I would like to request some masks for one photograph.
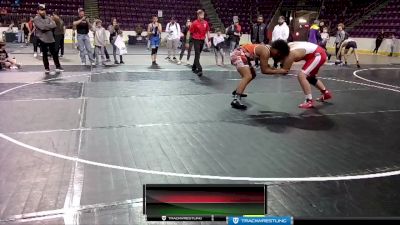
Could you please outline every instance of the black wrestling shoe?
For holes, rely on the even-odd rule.
[[[238,109],[241,110],[246,110],[247,108],[247,106],[240,103],[240,101],[236,99],[234,99],[231,103],[232,108]]]
[[[233,97],[234,96],[236,95],[236,91],[235,89],[232,93]],[[249,95],[245,94],[241,94],[241,97],[246,97]]]

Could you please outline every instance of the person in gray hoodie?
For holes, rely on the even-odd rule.
[[[103,66],[105,63],[105,51],[104,51],[106,44],[107,37],[105,29],[102,25],[102,21],[98,19],[98,20],[95,21],[92,27],[92,31],[94,32],[94,41],[96,60],[96,65],[100,64],[99,63],[99,57],[101,56]]]
[[[35,25],[36,29],[36,36],[40,44],[41,50],[43,54],[43,62],[45,69],[45,73],[48,74],[50,73],[48,57],[48,49],[49,49],[54,61],[54,63],[56,66],[56,72],[60,72],[64,70],[63,69],[60,64],[58,55],[55,46],[55,42],[54,35],[52,31],[56,26],[55,21],[50,18],[46,13],[45,5],[39,4],[38,14],[33,21]]]

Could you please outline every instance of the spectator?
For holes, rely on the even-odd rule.
[[[280,16],[278,20],[278,24],[274,27],[272,35],[272,42],[276,41],[277,40],[282,40],[286,42],[288,41],[289,35],[289,28],[285,21],[285,17],[284,16]],[[274,58],[274,68],[276,68],[278,67],[278,63]]]
[[[20,69],[22,67],[16,62],[15,58],[11,59],[10,60],[7,52],[5,49],[5,44],[4,42],[0,42],[0,70],[5,69],[11,69],[16,68]]]
[[[27,45],[28,45],[29,35],[31,32],[31,30],[29,26],[29,21],[30,21],[28,18],[27,20],[22,22],[22,25],[23,35],[24,33],[23,38],[23,42]]]
[[[257,23],[254,24],[251,30],[251,40],[253,44],[262,44],[260,43],[268,44],[268,33],[267,35],[268,30],[266,24],[264,23],[264,19],[262,15],[259,15],[257,18]],[[259,65],[259,60],[257,57],[255,60],[255,66],[258,67]]]
[[[30,43],[32,39],[32,36],[34,28],[33,21],[33,17],[30,17],[29,19],[28,26],[29,30],[28,39],[28,43]]]
[[[157,56],[158,50],[160,43],[162,28],[160,23],[158,23],[158,18],[157,16],[153,16],[152,19],[152,24],[151,22],[148,26],[148,31],[147,29],[149,39],[150,41],[150,46],[152,50],[151,53],[152,62],[152,66],[156,66],[158,65],[156,61],[157,60]]]
[[[61,56],[61,59],[64,55],[64,46],[65,30],[66,28],[64,22],[59,16],[58,12],[56,10],[53,14],[53,17],[52,17],[56,24],[56,29],[55,27],[54,33],[56,44],[56,51],[60,58]]]
[[[308,42],[315,44],[318,44],[321,40],[319,24],[319,21],[317,20],[315,20],[313,24],[310,28],[309,33]]]
[[[278,20],[278,23],[274,28],[272,35],[272,42],[276,41],[277,40],[282,40],[287,41],[289,37],[289,28],[286,23],[285,21],[285,17],[281,16],[280,16]]]
[[[335,53],[337,57],[338,55],[339,49],[342,43],[347,37],[348,36],[344,30],[344,25],[343,23],[339,23],[337,28],[338,30],[336,35],[335,44]],[[341,59],[341,55],[339,53],[339,56],[340,58],[336,59],[340,61]]]
[[[377,54],[381,44],[382,44],[384,37],[384,33],[383,28],[380,33],[378,33],[376,40],[376,45],[374,50],[373,53]]]
[[[187,19],[186,24],[182,29],[183,36],[181,39],[182,44],[181,49],[180,58],[178,62],[178,64],[181,64],[181,61],[183,57],[185,51],[187,50],[187,57],[186,64],[189,65],[189,61],[191,53],[192,47],[193,47],[193,43],[191,39],[189,30],[191,25],[192,24],[190,19]],[[186,48],[186,44],[188,44],[188,48]]]
[[[96,20],[93,25],[92,28],[93,33],[94,31],[94,43],[95,49],[96,65],[99,65],[99,60],[100,56],[102,60],[102,64],[105,65],[105,54],[104,49],[106,45],[107,37],[106,32],[103,26],[102,25],[102,21],[100,20]]]
[[[227,28],[226,33],[227,33],[230,45],[230,49],[231,53],[234,49],[236,49],[240,42],[240,38],[242,34],[241,27],[238,20],[235,20],[233,24],[229,27]]]
[[[50,17],[46,15],[45,5],[41,4],[39,6],[38,15],[34,18],[34,22],[36,29],[36,33],[39,43],[40,41],[41,50],[43,54],[43,62],[45,69],[45,73],[48,74],[50,73],[49,67],[48,54],[49,49],[54,61],[54,63],[56,66],[56,72],[60,72],[64,70],[63,69],[60,64],[58,56],[56,52],[54,35],[52,29],[56,28],[56,24]]]
[[[108,28],[109,33],[110,31],[110,43],[112,44],[113,48],[114,65],[115,64],[124,64],[122,54],[119,55],[120,61],[118,62],[116,55],[118,47],[117,49],[117,46],[115,44],[116,39],[118,35],[122,35],[122,30],[121,30],[116,18],[112,18],[112,23]]]
[[[324,48],[327,54],[328,58],[329,61],[331,57],[331,54],[328,53],[326,46],[330,38],[328,31],[328,29],[329,28],[325,27],[324,26],[323,31],[321,34],[321,40],[319,44],[322,48]]]
[[[210,45],[210,38],[209,31],[210,29],[207,21],[204,20],[205,12],[201,9],[197,11],[197,20],[194,21],[191,26],[189,31],[192,38],[195,52],[195,56],[194,63],[192,67],[192,71],[198,75],[199,77],[202,76],[202,67],[200,63],[200,57],[204,43],[207,36],[208,43],[207,41],[208,48]],[[189,47],[189,44],[186,44],[186,47]]]
[[[83,8],[79,8],[79,16],[73,23],[73,24],[76,28],[77,32],[77,36],[78,46],[80,53],[81,63],[82,65],[86,65],[86,55],[87,55],[89,59],[91,64],[94,64],[94,60],[89,35],[88,36],[90,28],[91,30],[91,25],[88,18],[85,16],[85,12]]]
[[[213,44],[214,48],[216,65],[219,66],[224,66],[224,51],[223,47],[225,40],[225,39],[222,35],[220,30],[217,30],[217,35],[213,37]],[[221,63],[219,63],[218,56],[219,54],[221,57]]]
[[[390,47],[391,51],[389,55],[391,57],[393,56],[394,50],[396,43],[396,37],[394,33],[393,33],[391,37],[391,43]]]
[[[177,61],[176,57],[175,57],[179,42],[181,33],[181,29],[179,24],[176,22],[174,17],[172,17],[170,21],[167,25],[165,30],[167,34],[167,43],[168,55],[166,58],[166,60],[171,60],[171,53],[172,55],[172,60]]]

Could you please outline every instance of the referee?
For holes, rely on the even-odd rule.
[[[201,10],[197,10],[197,20],[194,21],[191,26],[189,31],[189,35],[187,35],[187,37],[191,37],[193,42],[195,54],[195,57],[194,62],[192,67],[192,71],[200,77],[201,75],[202,77],[202,67],[200,64],[200,55],[203,49],[204,43],[207,35],[207,46],[210,47],[210,38],[209,31],[210,29],[207,21],[204,20],[204,11],[200,9]],[[189,41],[187,41],[185,47],[189,49]]]

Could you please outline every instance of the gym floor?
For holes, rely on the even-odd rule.
[[[18,49],[13,53],[24,62],[22,71],[1,72],[0,77],[0,224],[148,224],[142,214],[142,185],[152,183],[185,184],[268,183],[268,214],[273,215],[290,215],[295,217],[378,216],[400,216],[399,200],[400,170],[400,67],[391,57],[361,55],[362,68],[358,69],[353,65],[342,67],[327,64],[320,72],[320,77],[335,97],[327,103],[316,103],[316,108],[309,110],[298,109],[297,105],[304,99],[295,75],[301,64],[296,64],[288,76],[267,76],[259,74],[246,91],[249,95],[244,101],[249,107],[245,112],[230,108],[231,95],[240,77],[231,65],[222,68],[212,65],[214,58],[212,53],[203,53],[204,76],[200,78],[192,74],[189,67],[162,61],[159,68],[149,67],[147,58],[140,54],[127,56],[123,66],[92,69],[75,64],[77,56],[71,52],[63,59],[65,72],[56,77],[45,77],[39,59],[27,59],[29,54]],[[314,90],[315,98],[319,94]]]

